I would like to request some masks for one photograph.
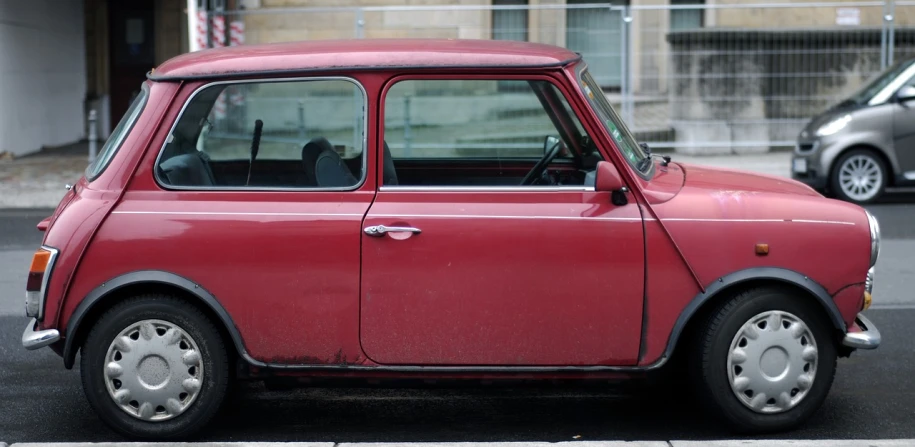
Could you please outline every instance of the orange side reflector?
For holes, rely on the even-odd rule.
[[[755,253],[758,255],[767,255],[769,252],[769,245],[767,244],[759,243],[761,244],[756,244],[755,249]]]
[[[50,252],[43,250],[38,250],[33,256],[32,262],[30,268],[30,272],[35,273],[42,273],[46,271],[51,256]]]

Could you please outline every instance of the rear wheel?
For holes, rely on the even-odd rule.
[[[768,432],[792,429],[809,419],[822,404],[831,388],[836,368],[836,348],[831,326],[817,306],[790,289],[772,288],[757,288],[742,293],[714,309],[698,332],[698,350],[691,363],[691,372],[703,400],[716,413],[740,432]]]
[[[188,437],[202,428],[214,417],[223,403],[229,381],[229,372],[226,348],[214,324],[195,307],[184,301],[171,296],[151,295],[127,299],[106,312],[93,327],[81,349],[81,372],[84,391],[90,403],[102,419],[115,430],[129,437],[141,439],[172,439]]]

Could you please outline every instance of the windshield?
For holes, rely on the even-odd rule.
[[[105,169],[123,142],[140,113],[145,105],[148,94],[148,86],[144,83],[141,88],[140,92],[134,100],[118,124],[112,131],[109,137],[100,150],[94,162],[89,165],[85,172],[87,180],[91,181],[98,177]]]
[[[579,73],[579,79],[580,85],[588,101],[599,117],[602,123],[627,162],[645,178],[649,178],[654,165],[650,161],[650,157],[638,144],[623,121],[619,117],[594,79],[586,69],[582,69]]]
[[[892,82],[910,66],[913,60],[906,60],[895,64],[868,82],[854,94],[839,105],[863,105],[867,103],[882,90]]]

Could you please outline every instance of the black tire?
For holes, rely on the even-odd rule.
[[[861,205],[875,202],[882,197],[889,182],[889,177],[890,173],[882,158],[872,150],[863,148],[857,148],[846,152],[839,157],[834,163],[831,169],[830,178],[830,190],[835,197],[841,200]],[[869,198],[861,200],[851,197],[842,189],[839,178],[841,168],[846,161],[856,156],[863,156],[873,161],[879,170],[881,180],[877,186],[876,194]]]
[[[741,433],[766,433],[790,430],[806,422],[822,405],[832,385],[836,369],[836,338],[834,328],[818,304],[790,289],[775,287],[754,288],[738,294],[714,308],[698,328],[695,335],[696,349],[690,359],[690,376],[696,385],[697,397],[714,414],[729,424],[732,429]],[[750,409],[738,399],[729,382],[728,353],[737,333],[746,322],[764,312],[773,310],[787,312],[801,319],[808,327],[816,343],[818,355],[815,377],[807,395],[794,407],[779,413],[763,414]]]
[[[122,435],[139,440],[175,440],[188,438],[199,431],[209,423],[222,407],[230,380],[228,356],[224,342],[214,324],[200,310],[183,300],[167,295],[145,295],[124,300],[105,312],[95,324],[81,348],[81,375],[85,394],[90,404],[105,423]],[[196,343],[200,353],[201,363],[204,373],[199,393],[196,398],[184,412],[170,419],[156,422],[145,421],[128,414],[117,405],[108,392],[103,371],[109,347],[114,339],[128,326],[144,320],[162,320],[181,327]]]

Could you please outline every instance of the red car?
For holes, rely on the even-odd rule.
[[[877,220],[859,206],[826,198],[792,179],[684,164],[655,154],[635,140],[600,89],[600,81],[578,54],[558,47],[518,42],[443,40],[355,40],[278,44],[213,49],[180,56],[151,71],[140,93],[87,171],[39,228],[47,233],[31,265],[27,287],[27,314],[34,318],[21,339],[28,350],[49,345],[71,369],[78,351],[85,394],[102,419],[121,434],[144,439],[185,438],[205,426],[217,413],[233,380],[270,380],[280,377],[372,379],[577,379],[640,378],[656,370],[689,379],[702,401],[738,430],[761,432],[793,428],[815,413],[832,385],[838,357],[880,345],[879,331],[859,312],[868,308],[880,236]]]

